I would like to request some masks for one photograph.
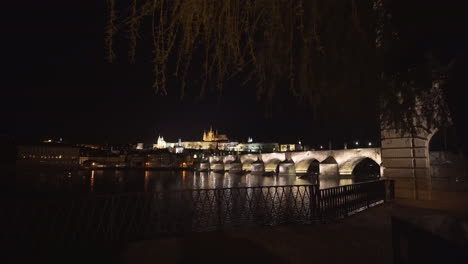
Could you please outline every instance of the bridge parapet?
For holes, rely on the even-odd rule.
[[[288,160],[291,161],[288,166],[288,171],[291,171],[290,163],[294,164],[294,169],[296,173],[303,173],[307,172],[312,164],[320,163],[320,172],[332,174],[351,174],[358,163],[367,158],[373,160],[380,166],[382,162],[381,153],[381,148],[365,148],[361,149],[329,150],[273,153],[252,154],[252,153],[240,155],[239,158],[242,165],[242,169],[247,171],[254,170],[253,165],[255,161],[259,160],[263,161],[263,166],[257,166],[257,171],[259,167],[263,167],[265,171],[276,171],[281,163]],[[218,162],[222,161],[225,165],[225,170],[229,168],[229,164],[236,160],[236,155],[227,155],[225,156],[220,156],[210,157],[210,163]],[[324,162],[327,161],[333,160],[335,162]]]

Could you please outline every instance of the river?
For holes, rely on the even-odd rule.
[[[242,174],[184,171],[165,171],[136,169],[116,170],[75,170],[71,171],[61,170],[27,169],[16,170],[16,177],[8,186],[8,191],[17,192],[52,193],[83,194],[91,193],[100,194],[138,192],[147,192],[167,190],[200,189],[264,186],[301,185],[312,183],[311,179],[298,177],[294,175],[278,175],[266,176],[247,173]],[[320,177],[320,188],[325,188],[349,184],[356,181],[350,175],[338,175],[334,176]]]

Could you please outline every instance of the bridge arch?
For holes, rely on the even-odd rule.
[[[368,178],[375,178],[380,176],[380,164],[377,163],[374,159],[368,158],[364,158],[359,161],[354,167],[352,171],[352,174],[357,177]]]
[[[364,161],[373,161],[380,169],[381,164],[381,161],[373,157],[367,156],[354,156],[343,162],[339,167],[339,173],[343,175],[351,175],[357,165]]]
[[[251,159],[246,159],[242,161],[242,169],[247,171],[251,171],[252,169],[252,163],[255,161]]]
[[[309,158],[311,159],[304,159],[302,160],[297,162],[295,166],[296,168],[296,173],[300,173],[315,172],[319,173],[320,169],[320,163],[317,159],[313,158]]]
[[[265,167],[265,171],[268,172],[272,172],[270,171],[276,172],[278,168],[281,161],[282,160],[274,158],[264,162]]]

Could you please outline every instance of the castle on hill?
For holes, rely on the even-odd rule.
[[[218,134],[218,133],[217,129],[215,133],[212,128],[211,126],[210,129],[207,134],[206,130],[204,131],[203,136],[203,141],[209,142],[218,141],[228,141],[228,137],[224,134]]]
[[[215,149],[227,151],[237,151],[244,152],[242,151],[259,152],[270,152],[279,151],[280,147],[278,143],[267,143],[253,142],[253,138],[249,137],[247,143],[242,143],[235,141],[229,141],[228,137],[224,134],[218,134],[218,131],[211,128],[207,133],[206,129],[203,133],[203,141],[183,141],[179,139],[178,143],[172,142],[168,142],[160,135],[158,135],[157,142],[156,144],[153,144],[153,149],[167,149],[175,153],[182,153],[184,149],[201,150],[215,150]]]

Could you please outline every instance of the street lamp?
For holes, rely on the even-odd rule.
[[[368,146],[372,146],[372,142],[370,142],[369,141]]]
[[[357,140],[355,143],[356,146],[360,144],[359,143]]]

